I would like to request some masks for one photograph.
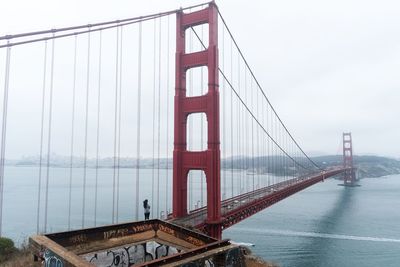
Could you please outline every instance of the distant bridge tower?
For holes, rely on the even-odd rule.
[[[344,185],[354,185],[356,181],[355,172],[355,170],[353,164],[353,153],[352,140],[351,133],[343,133],[343,163],[345,170],[343,174],[343,177]]]
[[[174,141],[173,164],[173,218],[179,218],[187,215],[188,174],[190,170],[203,170],[206,176],[207,188],[207,212],[206,229],[209,235],[221,239],[222,234],[221,223],[220,156],[219,102],[218,43],[218,11],[216,6],[212,1],[207,8],[189,13],[177,12],[176,52],[176,69],[174,113]],[[207,120],[208,138],[207,151],[187,151],[187,119],[189,115],[194,113],[205,113]],[[208,91],[204,96],[186,97],[186,73],[190,68],[206,66],[208,70]],[[209,41],[207,49],[192,53],[185,53],[185,31],[200,24],[209,24]]]

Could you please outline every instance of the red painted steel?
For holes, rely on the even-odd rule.
[[[245,205],[231,211],[223,216],[223,230],[249,217],[270,206],[296,193],[325,179],[338,174],[344,170],[342,169],[336,169],[325,172],[317,174],[310,178],[300,182],[296,183],[264,197],[260,198],[248,203]]]
[[[210,3],[208,7],[202,10],[190,13],[177,12],[176,67],[174,121],[174,142],[173,165],[173,218],[180,218],[187,215],[187,185],[188,181],[187,177],[190,170],[202,170],[205,172],[207,184],[207,203],[212,204],[207,206],[207,214],[206,229],[209,235],[220,240],[222,235],[221,222],[220,164],[219,107],[218,42],[218,12],[215,3]],[[208,143],[206,151],[195,152],[187,150],[187,117],[193,113],[205,113],[208,125]],[[186,73],[188,69],[202,66],[207,66],[208,70],[208,91],[204,96],[190,97],[186,97]],[[209,41],[208,48],[203,51],[192,53],[185,53],[185,32],[188,28],[208,23],[209,27]]]
[[[353,164],[353,157],[352,140],[351,133],[343,133],[343,164],[345,169],[346,169],[343,175],[344,184],[353,184],[356,182],[355,171]]]
[[[222,218],[221,225],[222,229],[225,229],[280,201],[306,188],[324,180],[325,179],[340,174],[346,170],[341,166],[340,167],[332,168],[325,171],[316,173],[309,176],[295,178],[287,181],[285,181],[236,196],[232,198],[222,201]],[[185,217],[177,220],[174,222],[186,225],[190,225],[204,231],[207,230],[205,220],[205,208],[201,208],[193,211]]]

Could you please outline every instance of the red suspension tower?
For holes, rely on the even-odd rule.
[[[208,234],[216,238],[221,239],[222,232],[221,223],[220,163],[219,110],[218,48],[218,12],[215,3],[210,3],[208,7],[199,11],[188,13],[178,12],[177,17],[176,50],[176,78],[174,120],[174,141],[173,164],[173,218],[179,218],[187,215],[187,206],[188,174],[190,170],[203,170],[206,176],[207,188],[207,228]],[[194,113],[205,113],[207,119],[208,129],[208,139],[207,150],[203,151],[187,151],[187,119],[189,115]],[[206,94],[201,96],[191,97],[186,97],[186,73],[189,69],[202,66],[207,66],[208,70],[208,90]],[[207,49],[199,52],[189,53],[185,53],[185,31],[191,27],[203,24],[209,24],[209,43]]]
[[[344,162],[343,163],[345,170],[343,174],[344,185],[354,185],[356,181],[355,172],[353,165],[353,155],[352,140],[351,133],[343,133],[343,158]]]

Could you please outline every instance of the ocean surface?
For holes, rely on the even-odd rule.
[[[315,185],[284,200],[225,231],[223,236],[239,242],[251,243],[255,245],[252,249],[254,253],[269,261],[274,262],[281,266],[307,267],[311,266],[338,267],[375,266],[396,267],[400,266],[400,175],[394,175],[380,178],[367,178],[360,181],[361,187],[349,187],[337,186],[338,181],[330,179]]]
[[[255,244],[251,249],[257,255],[280,266],[400,266],[400,174],[379,178],[367,178],[360,181],[361,187],[348,187],[338,186],[339,181],[331,179],[326,180],[294,195],[226,230],[223,237],[239,242]],[[65,231],[69,228],[74,229],[112,223],[113,191],[114,195],[114,220],[119,222],[132,221],[135,217],[135,169],[120,169],[119,174],[110,169],[99,169],[97,192],[97,213],[95,217],[95,169],[87,169],[87,175],[85,195],[85,216],[82,216],[83,208],[83,169],[77,168],[72,170],[72,182],[70,187],[70,168],[49,168],[46,232]],[[38,193],[38,167],[17,167],[7,166],[5,170],[2,234],[12,238],[18,245],[37,231]],[[140,182],[139,200],[149,199],[152,210],[152,217],[163,215],[171,210],[171,170],[140,169]],[[240,189],[246,191],[259,184],[263,186],[276,181],[280,178],[266,175],[255,175],[238,172],[227,171],[221,173],[223,196],[230,197],[232,187],[236,195]],[[204,180],[199,172],[193,174],[192,185],[194,189],[190,192],[191,210],[197,205],[206,204]],[[39,224],[39,232],[43,232],[45,227],[46,169],[43,169],[40,193]],[[139,219],[143,219],[142,209],[139,204]],[[113,176],[118,186],[113,190]],[[69,188],[71,188],[71,205],[69,203]],[[71,216],[67,214],[71,206]]]

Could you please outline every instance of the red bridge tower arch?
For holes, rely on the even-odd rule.
[[[203,170],[206,176],[207,188],[207,220],[206,222],[208,234],[216,238],[221,239],[222,232],[221,225],[220,160],[219,98],[218,59],[218,12],[215,3],[210,3],[208,7],[199,11],[189,13],[177,12],[177,19],[176,46],[176,71],[174,109],[174,141],[173,164],[173,218],[179,218],[187,215],[187,206],[188,174],[190,170]],[[203,151],[187,151],[187,119],[189,115],[194,113],[205,113],[207,119],[208,129],[208,139],[207,150]],[[191,97],[186,97],[186,73],[190,68],[205,66],[208,68],[208,89],[206,94],[201,96]],[[185,48],[185,30],[196,25],[209,24],[209,41],[208,48],[200,52],[186,53]]]

